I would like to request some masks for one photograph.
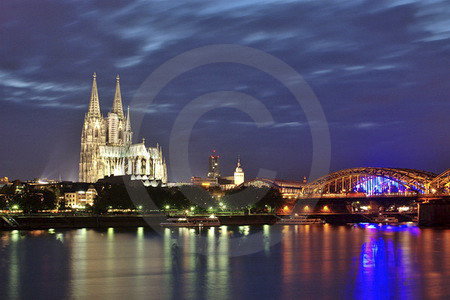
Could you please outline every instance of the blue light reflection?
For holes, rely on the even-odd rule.
[[[414,297],[408,283],[411,279],[410,277],[417,272],[415,264],[410,261],[409,247],[401,248],[395,241],[400,238],[402,239],[419,235],[419,228],[411,224],[392,225],[380,224],[363,223],[358,225],[359,228],[371,232],[366,237],[365,242],[362,243],[359,255],[359,260],[354,293],[355,298],[362,299],[389,299],[396,298],[401,299]]]
[[[383,232],[407,232],[412,235],[417,236],[420,232],[418,226],[411,222],[412,223],[406,223],[395,225],[384,224],[376,223],[360,223],[353,225],[356,227],[371,230]]]

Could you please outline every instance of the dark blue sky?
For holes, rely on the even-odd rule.
[[[198,47],[216,44],[236,44],[259,49],[282,60],[296,70],[315,92],[327,119],[331,138],[331,170],[363,166],[404,167],[440,172],[450,167],[450,3],[446,1],[338,1],[247,1],[7,1],[0,2],[0,116],[1,120],[0,175],[12,178],[28,179],[41,176],[77,180],[81,127],[89,100],[92,73],[97,72],[102,113],[107,114],[112,104],[116,72],[120,74],[124,104],[128,105],[141,85],[153,71],[173,57]],[[250,67],[231,63],[219,63],[200,67],[175,78],[156,96],[155,100],[147,109],[137,140],[145,137],[148,145],[160,143],[168,157],[170,135],[174,122],[182,108],[201,95],[219,91],[235,91],[251,95],[266,106],[276,123],[258,128],[247,114],[235,109],[222,108],[209,111],[198,120],[190,137],[189,161],[194,175],[204,176],[207,171],[207,158],[213,148],[221,154],[222,175],[231,175],[239,153],[248,178],[256,175],[259,168],[277,171],[277,178],[298,179],[310,173],[312,145],[310,129],[303,111],[285,86],[267,74]],[[187,180],[170,173],[170,180]]]

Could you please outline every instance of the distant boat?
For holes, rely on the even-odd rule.
[[[323,224],[325,223],[322,219],[318,218],[308,218],[304,216],[293,216],[295,217],[286,218],[282,218],[276,222],[276,224],[281,225],[304,225],[319,224]]]
[[[391,223],[397,223],[400,221],[396,218],[391,216],[381,215],[376,217],[373,220],[373,222],[378,223],[384,223],[382,224]]]
[[[212,227],[219,226],[221,225],[220,220],[216,217],[212,215],[208,217],[188,217],[172,218],[168,218],[165,222],[161,222],[159,226],[166,227]]]

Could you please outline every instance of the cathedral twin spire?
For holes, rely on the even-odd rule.
[[[97,86],[96,79],[96,73],[94,72],[93,76],[93,80],[91,94],[90,102],[89,106],[88,115],[94,117],[101,117],[99,99]]]
[[[93,80],[88,115],[92,117],[101,117],[100,107],[96,77],[96,72],[93,75]],[[117,114],[118,118],[123,120],[124,116],[122,102],[120,87],[120,78],[118,74],[116,77],[116,86],[113,104],[112,111],[110,112]]]
[[[123,119],[124,117],[123,109],[122,105],[122,101],[120,87],[120,78],[118,74],[117,73],[116,80],[116,88],[115,93],[112,110],[112,113],[116,113],[118,115],[119,119]]]

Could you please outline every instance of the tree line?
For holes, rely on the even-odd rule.
[[[217,188],[206,189],[199,186],[161,187],[145,187],[145,194],[140,194],[143,188],[133,184],[128,187],[122,184],[112,184],[97,187],[98,196],[95,197],[93,207],[87,207],[85,211],[100,214],[106,213],[110,210],[127,210],[125,209],[144,211],[182,211],[187,210],[197,213],[204,213],[214,211],[272,212],[283,204],[281,193],[276,189],[264,187],[260,188],[251,186],[227,191],[222,191]],[[25,213],[32,213],[44,210],[53,210],[57,208],[61,210],[67,209],[63,199],[63,192],[55,187],[47,187],[39,189],[27,186],[18,191],[13,184],[0,188],[0,210],[21,210]]]

